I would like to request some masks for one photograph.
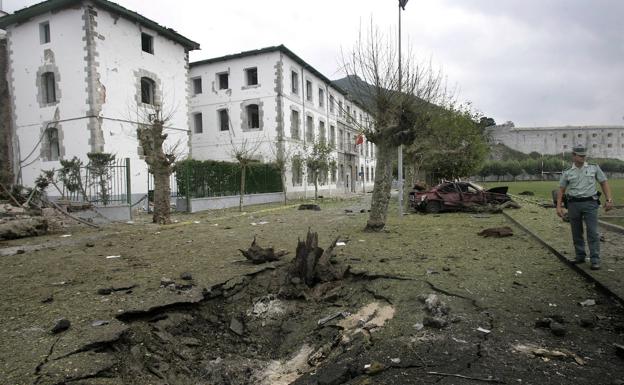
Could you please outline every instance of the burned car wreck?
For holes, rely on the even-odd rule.
[[[410,207],[414,210],[429,213],[435,213],[447,211],[455,211],[470,210],[480,206],[499,205],[511,201],[511,197],[507,194],[508,186],[497,187],[486,190],[482,187],[474,183],[462,181],[457,182],[451,181],[445,181],[430,189],[424,189],[422,185],[417,184],[409,194]]]

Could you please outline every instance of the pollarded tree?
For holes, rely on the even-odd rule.
[[[401,71],[398,70],[399,59],[396,40],[383,35],[372,24],[365,36],[360,35],[351,52],[343,57],[344,68],[347,75],[348,83],[347,87],[352,97],[359,100],[367,109],[373,120],[373,125],[359,128],[368,140],[376,145],[377,160],[375,174],[375,184],[372,196],[371,209],[365,230],[378,231],[385,227],[391,188],[393,164],[399,145],[408,145],[426,132],[428,126],[426,112],[446,94],[441,74],[433,70],[431,64],[419,65],[409,53],[403,56],[401,63]]]
[[[164,131],[164,126],[171,116],[164,117],[159,106],[153,106],[153,112],[145,115],[144,123],[138,123],[137,134],[139,144],[143,151],[144,159],[148,166],[150,171],[154,176],[154,209],[152,222],[160,224],[171,224],[171,212],[170,197],[171,193],[170,178],[176,158],[175,150],[175,146],[169,149],[165,148],[165,141],[168,136]]]

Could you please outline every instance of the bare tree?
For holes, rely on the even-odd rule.
[[[402,144],[411,144],[427,127],[426,110],[446,94],[441,74],[433,69],[431,63],[417,64],[409,52],[401,59],[401,71],[399,71],[396,39],[383,35],[372,23],[364,37],[362,31],[351,52],[343,56],[344,70],[349,81],[349,89],[351,96],[363,103],[373,118],[373,125],[361,129],[369,141],[375,143],[377,150],[377,158],[374,187],[369,218],[366,227],[367,231],[379,231],[385,227],[391,188],[393,165],[397,147]]]
[[[173,165],[176,159],[176,146],[166,148],[165,141],[168,136],[164,131],[164,127],[167,121],[171,119],[172,114],[163,115],[160,106],[153,106],[141,119],[142,123],[138,123],[137,136],[140,145],[150,172],[154,175],[154,203],[153,222],[160,224],[171,224],[171,218],[170,193],[171,195],[170,177],[173,171]]]

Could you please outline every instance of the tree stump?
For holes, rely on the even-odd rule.
[[[342,279],[347,269],[342,269],[332,265],[330,259],[334,252],[334,248],[338,239],[337,237],[330,246],[325,251],[318,246],[318,234],[309,230],[305,241],[299,240],[296,251],[296,255],[292,263],[289,273],[290,279],[294,278],[298,278],[309,287],[311,287],[320,282],[328,282]]]

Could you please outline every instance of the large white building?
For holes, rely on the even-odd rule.
[[[74,155],[86,162],[88,152],[114,153],[118,158],[130,158],[132,173],[132,191],[138,193],[147,192],[147,168],[143,160],[136,136],[137,122],[143,121],[145,112],[159,105],[165,113],[172,113],[166,129],[170,146],[177,142],[181,157],[188,153],[188,141],[190,85],[188,75],[188,51],[200,48],[198,44],[138,14],[109,1],[101,0],[48,0],[0,18],[0,29],[6,30],[7,56],[7,77],[9,90],[10,122],[3,122],[3,126],[10,129],[13,171],[23,185],[31,186],[42,170],[59,169],[59,159],[71,159]]]
[[[571,152],[573,146],[577,144],[584,145],[589,151],[590,157],[605,158],[614,158],[624,160],[624,126],[572,126],[550,127],[515,127],[511,124],[506,124],[488,127],[488,133],[493,143],[501,143],[513,149],[526,153],[537,152],[541,154],[560,154],[566,152]]]
[[[374,145],[358,134],[372,121],[363,108],[348,98],[345,92],[333,85],[331,81],[283,45],[190,63],[190,75],[192,87],[191,108],[191,156],[195,159],[232,161],[234,153],[244,148],[258,149],[253,153],[257,159],[266,162],[274,161],[278,153],[283,152],[288,160],[287,189],[290,195],[306,195],[315,188],[302,161],[316,141],[325,141],[335,147],[332,156],[336,163],[335,171],[325,177],[321,187],[323,193],[360,191],[374,184],[375,152]]]

